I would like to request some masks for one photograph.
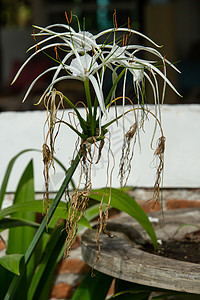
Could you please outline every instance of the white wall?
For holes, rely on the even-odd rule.
[[[194,188],[200,186],[200,134],[199,130],[200,126],[200,105],[183,105],[171,106],[165,105],[162,110],[162,120],[163,128],[166,139],[165,166],[164,179],[164,187],[190,187]],[[10,159],[20,151],[29,148],[34,148],[41,149],[43,142],[43,125],[45,121],[46,113],[43,111],[35,111],[33,112],[6,112],[0,113],[0,139],[1,143],[0,170],[0,182],[1,184],[7,166]],[[127,185],[141,187],[153,187],[156,171],[153,156],[154,151],[150,149],[151,136],[155,122],[149,116],[149,121],[146,122],[145,129],[145,134],[141,132],[141,148],[137,145],[135,149],[135,154],[132,165],[132,171]],[[19,157],[13,169],[12,175],[9,182],[8,191],[14,191],[24,168],[31,158],[34,157],[35,186],[37,191],[43,191],[44,187],[43,178],[43,171],[42,154],[38,153],[30,152]],[[71,130],[66,127],[63,127],[56,143],[56,155],[68,168],[74,147],[75,137]],[[112,147],[115,159],[116,166],[113,175],[113,186],[119,186],[118,167],[121,153],[122,137],[122,121],[118,127],[112,126],[111,130],[112,136]],[[106,182],[106,173],[108,146],[106,145],[103,151],[103,156],[99,164],[94,167],[93,172],[93,188],[105,186]],[[56,174],[51,173],[51,191],[57,191],[64,175],[60,168],[56,166]],[[130,114],[126,119],[127,129],[132,123],[133,117]],[[78,174],[76,174],[75,181],[78,182]],[[68,115],[68,111],[65,111],[65,119]],[[112,158],[110,158],[110,163],[112,167]],[[159,131],[157,136],[160,136]]]

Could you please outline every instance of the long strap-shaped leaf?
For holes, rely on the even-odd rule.
[[[14,164],[18,157],[23,154],[30,151],[36,151],[41,152],[40,150],[34,149],[26,149],[20,152],[11,159],[8,165],[6,172],[4,176],[0,190],[0,209],[2,204],[3,201],[7,186],[10,175]]]
[[[6,191],[6,190],[10,176],[11,172],[16,161],[20,156],[26,153],[31,151],[36,152],[42,153],[42,151],[38,149],[26,149],[22,151],[21,151],[11,159],[8,165],[2,182],[0,190],[0,209],[1,209],[2,204]],[[54,157],[54,159],[60,166],[64,171],[65,172],[67,171],[65,167],[58,159]],[[74,186],[74,183],[71,181],[72,186]]]
[[[42,235],[45,230],[46,226],[49,222],[50,221],[59,202],[66,189],[66,188],[70,181],[77,167],[81,157],[81,153],[78,153],[71,166],[59,190],[51,206],[50,207],[48,217],[48,222],[47,220],[47,216],[45,216],[41,224],[32,241],[25,255],[24,260],[25,264],[20,276],[15,276],[8,290],[4,299],[5,300],[10,300],[14,299],[15,293],[26,269],[26,266],[34,251]]]

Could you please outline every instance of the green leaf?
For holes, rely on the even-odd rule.
[[[40,150],[34,149],[28,149],[24,150],[20,152],[11,159],[6,170],[6,172],[3,179],[0,191],[0,208],[1,208],[4,197],[6,190],[9,178],[14,164],[18,157],[27,152],[33,151],[40,152]]]
[[[149,299],[149,297],[152,291],[152,287],[145,286],[143,285],[137,284],[123,280],[119,279],[116,279],[115,282],[115,293],[111,298],[110,296],[109,300],[115,299],[124,300],[130,300],[134,299],[138,300],[143,299]]]
[[[22,227],[18,228],[10,229],[9,234],[7,249],[7,254],[17,253],[20,254],[25,254],[26,251],[35,234],[35,229],[30,227]],[[27,166],[20,180],[16,190],[13,203],[16,204],[27,202],[28,206],[30,201],[35,201],[34,185],[33,172],[33,161],[31,160]],[[12,216],[16,218],[26,219],[30,221],[35,222],[35,215],[31,212],[25,212],[19,211],[13,213]]]
[[[6,254],[25,254],[35,234],[35,228],[28,226],[22,226],[24,227],[11,228],[9,231],[8,241]],[[23,173],[18,184],[14,197],[13,203],[15,204],[27,202],[34,201],[35,197],[34,186],[33,163],[32,159],[28,164]],[[25,273],[20,276],[24,279],[21,282],[20,289],[24,292],[21,292],[22,296],[21,299],[26,299],[27,287],[30,281],[36,266],[34,256],[33,256],[29,262],[26,269]],[[13,217],[25,219],[35,222],[35,214],[31,212],[14,212]]]
[[[199,227],[197,224],[183,224],[179,226],[174,234],[174,238],[175,236],[180,230],[181,229],[184,227],[188,226],[198,228],[196,229],[200,229],[200,225]]]
[[[2,205],[2,204],[6,191],[7,186],[11,173],[13,167],[17,159],[22,155],[28,152],[32,152],[31,151],[42,153],[42,151],[37,149],[26,149],[20,152],[11,159],[7,167],[2,183],[0,191],[0,209]],[[54,158],[54,159],[58,164],[64,171],[66,174],[67,172],[67,171],[64,165],[55,157]],[[71,183],[74,188],[74,184],[71,178]]]
[[[36,212],[43,213],[44,209],[43,208],[43,200],[33,200],[35,201],[30,201],[22,203],[15,204],[0,211],[0,218],[7,217],[5,216],[11,215],[17,212]],[[66,203],[62,202],[60,202],[57,207],[55,211],[54,216],[55,216],[66,219],[67,217]],[[79,220],[79,224],[80,224],[91,229],[93,229],[92,228],[88,220],[84,216]],[[49,204],[51,205],[55,202],[52,200],[51,199]]]
[[[13,227],[30,226],[34,228],[38,228],[39,226],[39,224],[38,223],[23,219],[17,218],[2,218],[4,219],[0,219],[0,232],[6,229],[13,228]]]
[[[14,276],[16,276],[15,274],[9,271],[0,265],[0,299],[4,299],[4,297],[9,288],[11,282]]]
[[[20,275],[20,271],[21,265],[23,262],[24,255],[20,254],[9,254],[11,255],[6,255],[2,257],[0,257],[0,265],[4,267],[4,268],[17,275]]]
[[[87,123],[81,116],[78,109],[77,108],[64,94],[63,96],[64,100],[73,108],[79,120],[81,127],[83,130],[83,132],[87,132]]]
[[[72,300],[78,300],[82,299],[87,300],[105,300],[107,294],[113,279],[113,278],[105,274],[95,271],[94,276],[92,276],[91,271],[89,271],[84,278],[75,292],[72,298]]]
[[[37,269],[32,279],[31,284],[29,288],[28,295],[28,300],[36,299],[38,300],[40,299],[44,300],[44,296],[41,298],[41,294],[43,294],[43,290],[45,289],[46,283],[50,277],[52,278],[54,270],[55,270],[59,255],[65,243],[66,235],[66,231],[63,230],[65,226],[63,222],[60,226],[56,228],[49,239],[45,252],[42,258],[40,263],[37,267]],[[46,294],[46,299],[48,299],[49,294]]]
[[[98,216],[99,216],[99,204],[95,204],[90,207],[86,209],[85,218],[88,222],[92,220]],[[81,221],[79,221],[78,228],[78,235],[84,227],[88,227],[89,229],[89,226],[85,226],[87,225],[79,222]],[[106,204],[103,204],[102,207],[102,211],[104,211],[106,207]],[[91,225],[90,225],[90,229],[92,229]]]
[[[124,212],[125,212],[134,218],[143,228],[148,234],[151,239],[155,249],[157,249],[157,240],[155,232],[152,225],[143,209],[140,206],[133,198],[126,193],[119,189],[116,189],[112,188],[111,191],[111,206],[116,208]],[[108,203],[110,192],[110,188],[105,188],[107,189],[101,189],[93,191],[90,193],[90,197],[98,201],[101,201],[103,195],[104,197],[104,203]]]
[[[15,297],[17,292],[20,291],[20,284],[22,279],[23,273],[24,275],[26,271],[26,267],[34,252],[45,230],[46,226],[53,216],[57,206],[61,199],[61,198],[65,191],[73,175],[73,174],[77,167],[79,163],[81,157],[81,153],[79,152],[75,158],[70,168],[67,173],[65,178],[52,204],[49,209],[49,217],[47,222],[47,216],[45,216],[33,239],[24,257],[25,261],[25,263],[24,267],[21,272],[22,272],[22,276],[18,277],[14,277],[6,294],[4,300],[9,300],[16,299]]]
[[[88,221],[90,221],[97,217],[99,214],[99,204],[95,204],[90,207],[86,209],[86,211],[85,216]],[[104,211],[106,207],[106,205],[104,202],[102,206],[102,211]]]
[[[107,299],[110,300],[134,300],[132,299],[137,300],[143,300],[141,299],[146,300],[144,299],[148,300],[151,292],[139,292],[135,291],[137,292],[131,291],[124,291],[115,295],[110,298]]]
[[[65,124],[72,129],[76,134],[84,140],[89,136],[85,134],[80,132],[74,127],[69,123],[64,121],[61,122]]]

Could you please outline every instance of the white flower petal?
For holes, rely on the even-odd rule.
[[[28,89],[22,101],[23,102],[26,100],[31,90],[37,81],[44,75],[49,72],[57,69],[57,67],[52,67],[46,70],[38,76],[35,79],[31,84]]]
[[[101,32],[95,36],[95,39],[97,39],[103,35],[106,35],[107,33],[114,32],[114,30],[118,32],[127,32],[129,34],[131,33],[136,34],[144,38],[153,44],[157,47],[163,47],[161,46],[160,46],[157,44],[151,39],[147,36],[135,30],[127,28],[119,28],[116,30],[113,28],[106,30]]]
[[[43,51],[49,48],[57,46],[58,44],[49,44],[51,45],[47,45],[42,48],[37,50],[37,52],[34,52],[24,63],[20,68],[14,78],[11,84],[13,84],[17,79],[24,68],[27,64],[34,56]],[[60,44],[60,45],[64,46],[66,44]]]
[[[89,75],[92,71],[98,67],[98,65],[96,61],[95,60],[94,55],[93,57],[86,53],[87,54],[74,58],[71,62],[69,68],[72,73],[72,75],[76,76],[80,76],[84,78],[89,76]]]
[[[102,112],[104,113],[106,112],[105,107],[104,99],[102,90],[99,86],[95,77],[91,75],[90,74],[89,79],[92,84],[98,100],[100,107]]]

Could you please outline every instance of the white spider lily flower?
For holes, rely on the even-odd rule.
[[[72,76],[78,77],[78,79],[83,81],[89,79],[89,80],[93,86],[95,92],[102,112],[105,113],[105,106],[103,94],[102,89],[102,83],[98,81],[97,80],[93,74],[93,73],[97,73],[98,69],[99,71],[99,66],[96,60],[96,56],[91,56],[87,53],[79,57],[74,58],[71,62],[69,68],[72,74]]]
[[[162,98],[162,104],[165,93],[165,87],[167,83],[178,95],[180,95],[167,77],[166,72],[166,64],[178,71],[176,67],[163,57],[158,50],[152,47],[160,47],[147,36],[137,31],[127,28],[113,28],[103,31],[96,35],[92,35],[90,32],[81,30],[79,25],[77,33],[70,25],[60,24],[56,24],[45,27],[33,26],[40,31],[33,35],[35,40],[38,36],[43,39],[27,50],[37,49],[24,63],[17,73],[13,81],[14,82],[28,62],[37,54],[51,48],[56,51],[56,55],[53,59],[58,65],[49,68],[39,75],[32,83],[28,89],[23,100],[24,102],[37,81],[42,76],[48,72],[54,72],[51,82],[46,89],[43,95],[37,103],[41,102],[43,96],[51,92],[55,84],[60,81],[70,79],[80,80],[84,82],[89,81],[93,87],[98,101],[100,114],[100,122],[101,120],[101,114],[106,112],[105,107],[103,91],[103,84],[105,80],[106,69],[109,68],[112,73],[112,77],[114,86],[111,97],[114,97],[117,84],[118,70],[125,68],[123,75],[123,106],[125,105],[126,87],[128,72],[132,77],[132,82],[138,102],[143,95],[143,86],[144,80],[148,81],[152,87],[155,103],[159,105],[159,89],[156,76],[158,75],[163,79]],[[149,47],[131,44],[131,34],[136,34],[154,45]],[[138,58],[138,52],[142,51],[152,53],[156,57],[156,61],[152,61]],[[158,62],[158,57],[161,61],[163,66],[163,72],[159,69]],[[66,76],[60,75],[61,71],[66,71]],[[105,37],[105,42],[97,43],[101,40]],[[58,56],[57,49],[60,51]],[[56,43],[57,39],[61,41]],[[62,56],[59,55],[62,51]]]
[[[133,81],[136,82],[142,82],[142,81],[144,78],[144,66],[141,65],[136,63],[133,63],[131,66],[130,72],[133,74]]]
[[[166,64],[172,66],[176,71],[181,72],[177,68],[161,55],[160,52],[153,48],[149,47],[142,46],[136,45],[129,45],[121,47],[114,45],[107,45],[104,47],[108,49],[104,50],[107,55],[106,59],[108,59],[107,63],[124,67],[132,74],[133,78],[133,84],[135,88],[136,93],[138,100],[142,90],[139,85],[144,80],[144,76],[149,81],[152,87],[154,96],[155,104],[159,104],[159,92],[158,83],[156,77],[156,73],[162,78],[164,83],[163,88],[162,99],[161,104],[164,100],[166,84],[167,84],[180,96],[181,96],[176,89],[169,80],[166,75]],[[151,61],[137,58],[136,53],[142,50],[151,53],[160,58],[163,64],[163,73],[157,66],[156,68],[157,61]],[[124,77],[123,92],[123,99],[125,96],[125,90],[126,76]],[[154,84],[148,75],[147,76],[146,70],[152,74],[154,80]],[[132,53],[129,51],[134,49]]]
[[[55,74],[58,75],[58,68],[60,72],[60,67],[61,67],[66,70],[69,71],[69,75],[60,77],[55,76],[50,84],[46,89],[41,98],[39,99],[38,104],[42,101],[43,97],[49,93],[52,89],[54,85],[60,81],[66,80],[69,79],[74,79],[79,80],[85,82],[83,81],[89,80],[91,83],[93,87],[97,97],[99,104],[102,113],[106,113],[105,108],[104,98],[102,90],[102,78],[101,81],[98,75],[99,66],[97,62],[96,63],[96,58],[98,58],[98,56],[90,56],[90,55],[86,53],[85,55],[78,56],[72,59],[71,63],[69,65],[65,65],[63,60],[62,64],[61,64],[57,67],[54,67],[50,68],[41,74],[33,81],[26,94],[23,101],[25,100],[30,92],[33,86],[40,77],[48,71],[51,71],[56,70]],[[97,80],[95,77],[93,74],[97,74]]]
[[[74,41],[74,46],[77,50],[79,52],[87,52],[93,50],[94,46],[96,49],[97,44],[95,42],[95,37],[90,32],[86,31],[80,31],[80,32],[73,34],[72,37]]]
[[[76,50],[76,51],[80,53],[84,53],[88,51],[90,51],[99,47],[96,42],[95,37],[93,34],[87,31],[83,31],[79,30],[79,32],[74,31],[70,26],[64,27],[66,26],[60,26],[63,24],[58,24],[54,26],[48,26],[44,28],[39,26],[34,26],[35,28],[40,30],[40,32],[36,34],[34,34],[35,37],[39,36],[43,36],[47,35],[47,38],[44,39],[37,44],[38,46],[44,43],[49,42],[49,40],[56,38],[59,38],[66,42],[67,41],[71,43]],[[69,30],[66,32],[62,32],[62,33],[51,30],[49,28],[58,27],[56,26],[65,28]],[[29,49],[28,51],[35,47],[35,45],[30,48]]]
[[[108,59],[115,60],[119,59],[120,60],[126,60],[127,58],[128,57],[124,54],[126,53],[126,49],[125,47],[121,47],[117,45],[114,44],[112,47],[112,48],[108,53]]]
[[[84,77],[88,77],[88,76],[94,69],[98,67],[98,63],[95,60],[93,55],[93,57],[86,53],[86,54],[75,58],[72,60],[69,66],[69,70],[71,71],[72,75],[77,76]]]

